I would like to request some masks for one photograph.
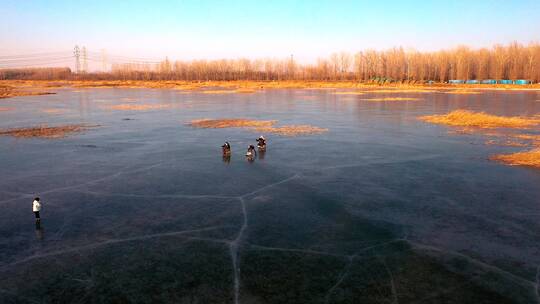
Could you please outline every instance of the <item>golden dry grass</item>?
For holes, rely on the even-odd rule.
[[[533,150],[508,154],[500,154],[492,156],[490,159],[502,162],[509,165],[520,166],[528,166],[538,168],[540,168],[540,149],[533,149]]]
[[[220,88],[233,90],[240,89],[250,89],[254,90],[265,89],[285,89],[289,88],[300,89],[366,89],[373,93],[423,93],[438,92],[435,90],[460,90],[465,91],[478,88],[487,89],[516,90],[536,90],[540,89],[540,85],[535,84],[526,86],[514,85],[460,85],[438,84],[429,85],[423,84],[410,84],[388,83],[382,84],[366,83],[362,83],[354,81],[303,81],[299,80],[285,81],[166,81],[162,80],[148,81],[123,80],[105,81],[84,80],[82,81],[52,81],[0,80],[0,86],[5,85],[21,88],[40,87],[38,88],[55,87],[103,88],[149,88],[162,89],[160,88],[183,90],[197,90],[207,88]]]
[[[239,118],[241,119],[204,119],[194,120],[190,122],[190,126],[198,128],[249,128],[266,127],[270,127],[274,125],[277,121],[273,120],[253,120],[245,119]]]
[[[236,93],[255,93],[256,91],[255,89],[249,88],[240,88],[235,90]]]
[[[422,100],[421,98],[417,98],[401,97],[390,97],[386,98],[374,98],[362,99],[360,100],[367,101],[411,101]]]
[[[39,87],[16,87],[8,85],[0,85],[0,99],[21,96],[30,96],[45,95],[54,94],[56,93],[45,91]]]
[[[493,145],[517,147],[540,147],[540,134],[517,133],[507,129],[527,129],[538,126],[540,123],[539,115],[531,117],[505,117],[486,114],[482,112],[474,112],[463,110],[457,110],[445,115],[433,115],[420,117],[419,119],[432,123],[463,127],[455,132],[459,134],[473,134],[478,133],[483,136],[495,138],[486,140],[485,145]],[[490,157],[491,160],[498,161],[509,165],[532,166],[530,167],[540,168],[540,149],[537,148],[533,150],[520,152],[509,154],[501,154]],[[485,132],[485,129],[504,128],[506,130]]]
[[[286,125],[277,127],[273,126],[278,122],[274,120],[260,120],[238,119],[201,119],[199,120],[194,120],[189,123],[192,127],[201,128],[244,128],[254,132],[263,133],[269,133],[284,136],[296,136],[314,134],[322,133],[329,130],[309,125]]]
[[[323,133],[329,130],[325,128],[321,128],[309,125],[285,125],[278,127],[261,127],[253,128],[253,132],[254,131],[261,133],[270,133],[283,136],[300,136],[305,135],[318,134]]]
[[[96,125],[92,126],[88,125],[68,125],[51,127],[44,125],[40,126],[27,128],[22,128],[6,129],[0,130],[0,135],[17,137],[18,138],[30,138],[35,137],[52,139],[55,138],[61,138],[76,132],[81,132],[90,128],[97,127]]]
[[[108,109],[126,111],[137,111],[154,110],[158,109],[169,108],[170,106],[171,105],[159,104],[119,104],[117,105],[108,106],[104,107],[104,108]]]
[[[481,112],[474,112],[466,110],[456,110],[447,114],[441,115],[431,115],[419,117],[420,120],[436,124],[441,124],[453,126],[465,127],[488,128],[516,128],[520,129],[532,127],[540,123],[540,119],[535,118],[517,117],[507,117],[492,115]]]

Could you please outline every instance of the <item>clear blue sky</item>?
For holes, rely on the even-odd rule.
[[[474,47],[489,46],[496,43],[507,43],[515,40],[524,43],[540,40],[540,0],[505,1],[501,0],[389,1],[316,1],[278,1],[274,0],[246,1],[112,1],[60,1],[0,0],[0,54],[23,52],[71,50],[75,44],[85,45],[91,50],[107,49],[107,52],[129,56],[162,58],[166,56],[175,59],[239,57],[280,57],[295,54],[297,59],[309,61],[336,51],[355,51],[368,48],[382,49],[394,46],[424,50],[434,50],[464,44]]]

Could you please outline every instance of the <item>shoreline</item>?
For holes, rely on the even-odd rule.
[[[383,88],[388,89],[411,90],[420,89],[428,91],[449,90],[488,90],[511,91],[540,91],[540,84],[521,85],[485,84],[447,84],[443,83],[423,84],[385,83],[386,84],[372,83],[364,83],[352,81],[302,81],[298,80],[268,81],[237,80],[229,81],[189,81],[155,80],[146,81],[140,80],[101,80],[97,81],[93,80],[0,80],[0,89],[16,91],[21,91],[38,88],[45,89],[62,88],[66,87],[77,88],[131,88],[172,89],[184,90],[188,91],[214,88],[219,88],[227,90],[241,90],[236,93],[252,93],[257,90],[268,89],[372,89]]]

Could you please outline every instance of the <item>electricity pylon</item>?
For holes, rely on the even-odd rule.
[[[80,50],[78,45],[77,44],[74,48],[75,65],[76,73],[79,73],[80,71]]]

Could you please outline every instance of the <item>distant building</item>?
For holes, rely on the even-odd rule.
[[[481,84],[496,84],[497,82],[496,80],[492,79],[485,79],[487,80],[483,80],[482,79]]]

